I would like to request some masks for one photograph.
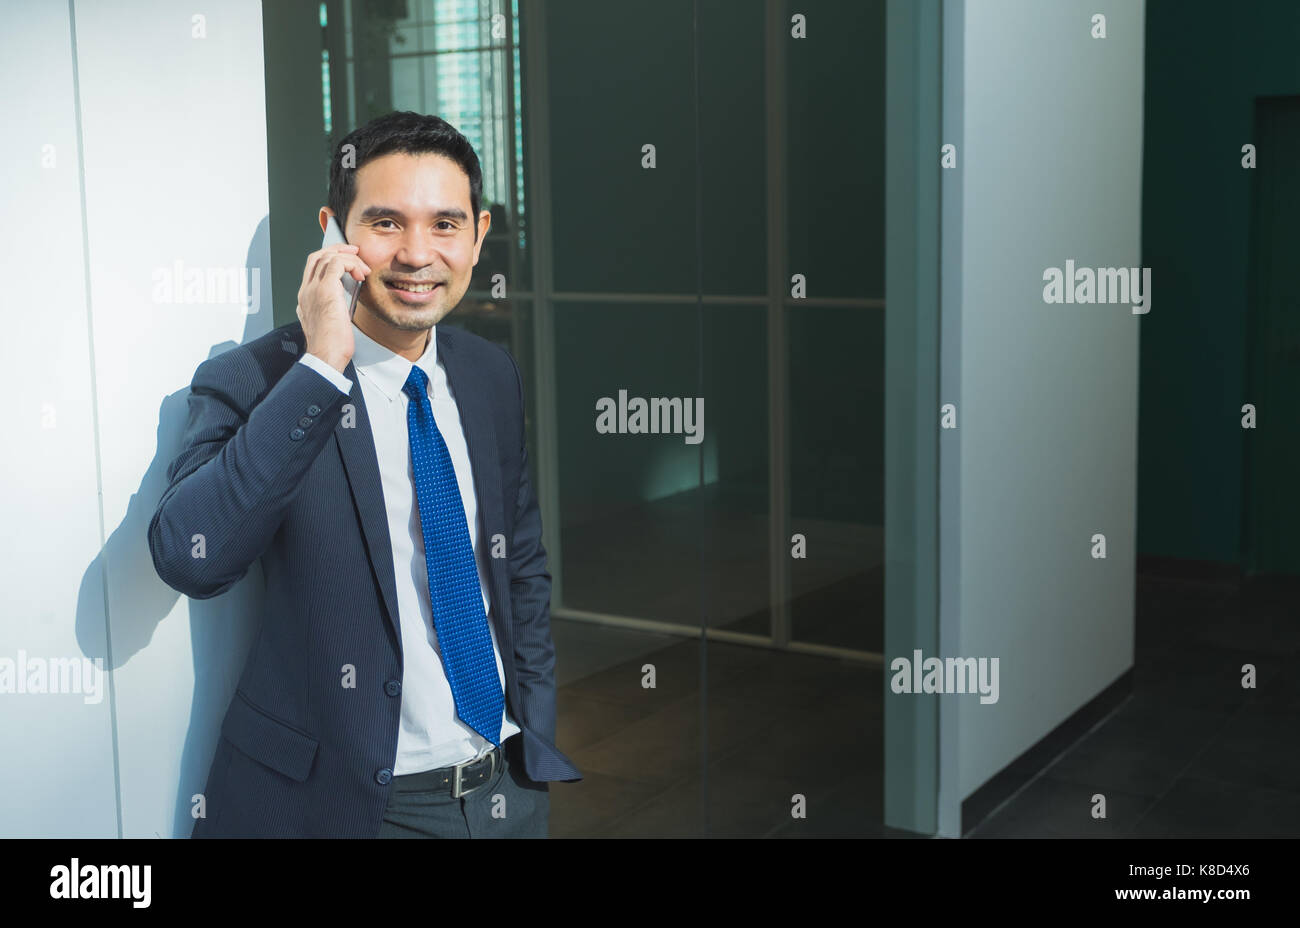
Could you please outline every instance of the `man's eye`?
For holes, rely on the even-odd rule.
[[[442,220],[436,225],[440,226],[445,225],[449,227],[453,227],[454,229],[454,224],[448,220]]]
[[[381,219],[374,224],[378,227],[380,223],[388,223],[392,224],[394,221],[387,219]]]

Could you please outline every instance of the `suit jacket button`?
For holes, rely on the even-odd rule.
[[[320,407],[314,404],[313,404],[308,407],[306,411],[308,416],[314,416],[318,415],[321,411]]]
[[[395,697],[400,693],[401,687],[401,682],[395,679],[390,679],[385,684],[385,692],[391,697]]]
[[[289,434],[290,439],[296,441],[302,439],[305,435],[305,431],[300,428],[294,428]]]
[[[380,785],[387,785],[391,780],[393,775],[391,769],[387,768],[383,768],[378,771],[375,778]]]
[[[313,424],[314,420],[311,417],[305,416],[298,421],[299,426],[305,429]]]

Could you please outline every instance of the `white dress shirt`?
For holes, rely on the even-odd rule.
[[[459,719],[440,654],[433,620],[424,545],[414,484],[407,417],[409,398],[402,390],[413,364],[370,338],[354,324],[354,366],[359,375],[365,407],[374,438],[391,543],[403,657],[401,716],[394,775],[403,775],[456,764],[479,757],[493,745]],[[427,346],[417,363],[427,376],[433,417],[447,447],[459,486],[486,616],[489,612],[487,547],[478,530],[478,501],[459,411],[442,363],[437,359],[436,326],[430,329]],[[351,392],[352,381],[320,358],[306,353],[299,359],[347,394]],[[504,675],[496,633],[489,618],[488,623],[498,675],[504,694]],[[503,711],[501,741],[520,731],[518,725]]]

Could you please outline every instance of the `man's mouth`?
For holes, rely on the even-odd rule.
[[[437,287],[441,285],[441,282],[430,282],[400,281],[388,280],[384,283],[389,289],[396,290],[400,292],[417,294],[430,292]]]
[[[395,299],[404,305],[413,306],[431,303],[435,294],[444,282],[438,282],[407,280],[389,280],[383,282]]]

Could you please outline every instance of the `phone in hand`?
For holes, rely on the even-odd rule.
[[[330,216],[327,223],[322,242],[322,248],[332,245],[346,243],[343,233],[334,216]],[[350,273],[346,273],[341,276],[341,281],[350,298],[349,313],[350,317],[354,315],[357,298],[362,284],[354,279]]]

